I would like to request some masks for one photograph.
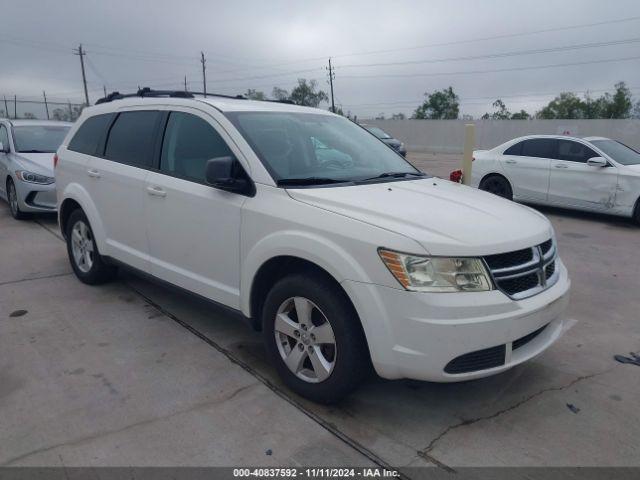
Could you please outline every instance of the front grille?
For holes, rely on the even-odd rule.
[[[515,350],[525,345],[531,341],[539,335],[546,328],[548,324],[535,331],[514,341],[512,344],[512,350]]]
[[[486,256],[485,259],[490,269],[499,269],[525,263],[531,261],[533,257],[532,248],[528,248],[502,254]]]
[[[455,358],[445,366],[444,371],[449,374],[456,374],[472,372],[502,366],[505,362],[506,347],[504,344],[499,346],[489,348],[465,354]]]
[[[490,271],[497,288],[513,299],[522,299],[536,294],[551,286],[558,278],[554,275],[555,267],[556,249],[552,239],[550,239],[541,244],[528,248],[500,254],[485,256],[484,260]]]

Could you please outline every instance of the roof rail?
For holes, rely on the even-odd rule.
[[[115,91],[102,98],[98,99],[95,103],[96,105],[113,101],[125,98],[140,97],[164,97],[187,98],[193,98],[193,96],[190,92],[167,90],[153,90],[148,87],[139,89],[136,93],[126,94],[122,94],[117,91]]]

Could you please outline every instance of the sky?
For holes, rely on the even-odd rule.
[[[335,104],[363,119],[400,112],[409,115],[422,101],[424,94],[451,86],[460,97],[461,113],[477,117],[493,109],[492,102],[501,97],[511,111],[526,110],[533,114],[561,91],[590,92],[593,97],[612,90],[615,82],[626,81],[636,100],[640,99],[640,3],[636,0],[550,0],[421,0],[370,1],[219,0],[141,0],[133,1],[111,0],[0,0],[2,27],[0,33],[0,95],[30,100],[41,99],[43,89],[50,100],[81,102],[84,98],[79,57],[72,52],[81,43],[86,51],[85,63],[91,104],[102,95],[103,86],[109,91],[132,92],[139,86],[167,89],[183,89],[185,76],[190,90],[202,91],[201,51],[206,57],[207,91],[226,94],[240,94],[251,88],[270,94],[274,86],[290,90],[299,78],[316,79],[320,88],[329,93],[326,65],[330,56],[335,67]]]

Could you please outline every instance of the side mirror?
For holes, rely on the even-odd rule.
[[[587,160],[587,165],[594,167],[604,167],[608,166],[608,163],[606,159],[602,157],[592,157]]]
[[[216,188],[227,191],[237,193],[248,195],[253,195],[255,188],[236,159],[230,156],[212,158],[206,162],[205,179],[208,184]]]

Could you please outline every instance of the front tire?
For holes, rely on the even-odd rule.
[[[17,193],[17,190],[13,181],[11,178],[8,178],[6,185],[7,197],[12,217],[17,220],[22,220],[27,219],[28,215],[20,210]]]
[[[296,393],[315,402],[327,404],[337,402],[357,387],[370,370],[368,352],[365,339],[355,310],[341,288],[329,279],[320,274],[295,274],[279,280],[268,294],[262,311],[263,331],[268,354],[284,382]]]
[[[633,216],[632,218],[636,225],[640,226],[640,198],[639,198],[636,203],[634,210]]]
[[[117,272],[116,268],[106,263],[104,258],[99,253],[91,227],[87,218],[82,210],[77,209],[71,213],[67,222],[66,235],[67,248],[69,259],[75,274],[83,283],[94,285],[105,283],[111,280],[116,276]]]
[[[508,180],[504,177],[500,175],[489,175],[482,180],[479,186],[479,189],[489,192],[501,197],[509,200],[513,200],[513,193],[512,188]]]

